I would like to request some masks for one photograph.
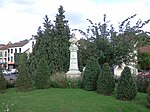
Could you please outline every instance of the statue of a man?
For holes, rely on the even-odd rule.
[[[72,35],[70,39],[69,40],[70,44],[71,42],[71,46],[74,46],[77,42],[78,41],[77,38],[76,38],[74,33],[72,33]]]

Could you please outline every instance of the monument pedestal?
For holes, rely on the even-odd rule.
[[[70,53],[70,64],[69,71],[66,73],[68,78],[79,78],[81,76],[81,72],[79,70],[78,65],[77,52],[78,48],[75,44],[71,44],[70,49],[69,47]]]

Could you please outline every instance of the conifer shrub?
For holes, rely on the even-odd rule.
[[[7,81],[5,79],[3,75],[0,75],[0,94],[4,93],[4,92],[6,89],[7,85]]]
[[[82,85],[85,90],[90,90],[88,91],[95,90],[97,89],[97,83],[96,82],[98,78],[98,76],[100,72],[100,67],[97,60],[93,57],[90,57],[90,58],[87,63],[85,69],[83,73],[82,81],[83,85]]]
[[[4,93],[5,89],[6,91],[7,82],[2,73],[2,68],[0,66],[0,94]]]
[[[110,65],[109,67],[108,63],[105,63],[102,68],[102,71],[100,75],[99,76],[97,83],[97,89],[98,93],[105,95],[110,95],[114,92],[115,86],[115,80],[112,73],[111,74]]]
[[[136,82],[132,75],[129,67],[125,67],[121,74],[120,78],[119,79],[118,84],[116,88],[116,98],[120,100],[129,101],[133,100],[136,96],[137,94],[137,89]]]
[[[28,69],[26,63],[27,59],[27,55],[24,53],[25,54],[21,54],[18,64],[18,76],[16,80],[16,89],[19,91],[23,91],[24,92],[32,90],[32,83],[31,78],[28,72]]]
[[[149,108],[150,108],[150,84],[147,90],[147,99]]]
[[[50,82],[49,76],[50,78],[50,70],[48,66],[47,61],[43,58],[42,57],[37,66],[37,70],[33,73],[35,73],[34,77],[35,75],[35,85],[37,89],[47,89],[50,85],[49,81]]]

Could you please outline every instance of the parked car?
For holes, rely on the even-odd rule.
[[[146,76],[150,76],[150,72],[146,71],[142,71],[144,72],[139,72],[138,75]]]
[[[11,75],[11,72],[7,70],[4,70],[2,71],[3,75]]]
[[[18,70],[16,69],[12,69],[10,70],[11,74],[17,74],[18,72]]]

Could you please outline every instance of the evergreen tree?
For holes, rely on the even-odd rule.
[[[42,56],[47,62],[49,66],[51,62],[52,64],[52,60],[53,56],[51,56],[52,52],[52,50],[53,50],[51,46],[53,42],[53,32],[54,34],[53,29],[53,24],[51,24],[51,22],[48,17],[49,16],[45,16],[43,26],[44,24],[44,26],[43,30],[40,26],[38,29],[38,32],[36,36],[35,35],[36,41],[36,43],[33,49],[32,55],[31,53],[30,55],[30,59],[29,57],[28,65],[29,71],[31,75],[33,84],[34,86],[36,74],[35,73],[37,69],[38,64],[41,59]]]
[[[86,90],[96,90],[97,86],[96,82],[98,78],[98,76],[100,73],[100,67],[97,60],[93,57],[91,57],[88,61],[84,72],[83,73],[83,80],[82,78],[83,84],[83,88]]]
[[[125,100],[125,101],[127,100],[128,101],[132,100],[136,97],[137,93],[137,88],[136,83],[132,75],[129,67],[125,67],[121,74],[121,78],[120,76],[116,90],[116,98],[121,100]]]
[[[35,86],[39,89],[45,89],[49,87],[50,85],[49,81],[50,83],[49,79],[50,81],[50,72],[48,71],[50,71],[46,60],[43,58],[42,57],[37,66],[37,70],[33,73],[35,73]]]
[[[106,95],[110,95],[114,92],[115,86],[115,80],[112,73],[111,72],[110,68],[108,64],[109,63],[105,63],[103,66],[102,70],[101,75],[100,74],[97,82],[97,91],[101,94]]]
[[[2,92],[3,94],[5,90],[7,85],[7,82],[2,73],[2,68],[0,66],[0,95]]]
[[[30,78],[27,66],[27,55],[28,54],[24,53],[20,55],[20,58],[18,64],[18,76],[16,80],[16,86],[17,90],[22,91],[27,91],[32,90],[32,86],[31,77]]]
[[[56,20],[53,22],[55,22],[54,33],[53,42],[51,46],[52,48],[50,49],[54,52],[51,53],[51,57],[53,57],[53,59],[50,66],[53,67],[54,72],[61,72],[59,71],[67,72],[69,68],[69,46],[70,46],[69,42],[70,34],[70,30],[68,25],[68,21],[64,19],[66,18],[65,17],[64,12],[65,12],[62,6],[60,6],[58,10],[58,14],[56,16]]]
[[[38,67],[37,67],[39,62],[41,59],[42,56],[46,61],[48,65],[51,69],[50,73],[51,74],[62,71],[63,72],[67,72],[69,68],[69,46],[70,46],[69,42],[70,34],[70,30],[68,25],[68,21],[64,20],[65,18],[64,11],[62,6],[60,6],[59,10],[58,8],[58,13],[56,16],[55,25],[51,24],[51,22],[48,17],[49,16],[45,16],[43,26],[44,24],[44,28],[39,27],[37,36],[36,37],[37,40],[32,53],[30,56],[29,63],[30,72],[32,75],[33,84],[35,81],[36,73],[35,73]]]

